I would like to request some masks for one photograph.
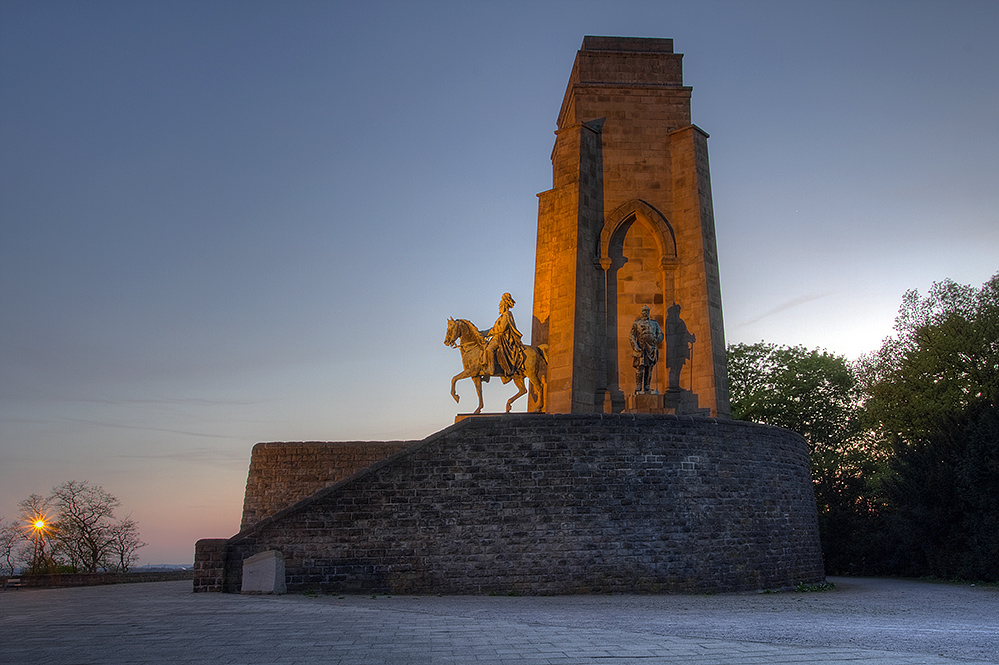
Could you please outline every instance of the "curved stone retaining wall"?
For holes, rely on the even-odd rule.
[[[246,529],[260,520],[310,496],[321,489],[346,478],[411,445],[414,441],[380,441],[376,442],[331,442],[259,443],[253,447],[247,480],[240,529]]]
[[[736,421],[674,416],[513,414],[464,420],[243,530],[225,544],[220,587],[237,592],[242,559],[271,548],[284,554],[288,590],[395,593],[492,593],[553,594],[600,592],[719,592],[783,588],[824,579],[805,440],[790,431]]]

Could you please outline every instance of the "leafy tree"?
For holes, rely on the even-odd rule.
[[[993,398],[999,393],[999,273],[978,289],[946,280],[934,284],[925,298],[914,290],[905,293],[895,324],[895,335],[884,342],[880,350],[862,357],[858,362],[858,373],[862,387],[868,396],[867,408],[884,441],[911,442],[930,433],[946,419],[960,413],[979,400]]]
[[[752,345],[738,344],[729,346],[728,356],[732,412],[735,418],[773,425],[796,431],[805,438],[809,446],[813,473],[821,476],[834,475],[843,469],[856,467],[871,457],[871,441],[866,430],[861,405],[862,396],[852,367],[846,359],[817,349],[810,351],[801,346],[789,347],[760,342]],[[887,456],[882,452],[878,457],[883,459]]]
[[[861,395],[852,368],[845,358],[817,350],[810,351],[801,346],[789,347],[760,342],[752,345],[742,344],[731,345],[728,350],[729,372],[733,417],[779,426],[796,431],[804,436],[815,453],[822,454],[856,438],[862,429],[857,413]]]
[[[999,273],[978,289],[946,280],[934,284],[925,298],[916,291],[906,292],[895,325],[895,335],[884,342],[881,350],[863,357],[858,364],[862,384],[869,397],[867,404],[878,437],[894,446],[894,457],[884,487],[889,506],[888,525],[892,547],[890,565],[897,574],[996,580],[999,576],[999,525],[995,507],[999,502],[999,436],[995,405],[999,397]]]
[[[995,400],[980,400],[960,414],[949,417],[926,436],[899,448],[892,464],[894,474],[887,479],[885,490],[891,509],[888,521],[893,542],[897,545],[894,552],[894,566],[897,573],[905,575],[932,575],[944,578],[958,578],[996,582],[999,578],[999,406]]]
[[[845,358],[823,351],[758,342],[754,344],[736,344],[728,347],[729,377],[733,417],[786,428],[801,434],[808,444],[824,554],[828,571],[834,572],[854,572],[873,563],[880,555],[870,547],[880,529],[881,502],[878,496],[877,480],[885,471],[889,451],[876,443],[866,427],[860,389],[852,366]]]
[[[934,284],[925,298],[916,291],[906,292],[895,324],[895,335],[851,366],[845,359],[822,352],[762,343],[729,347],[733,416],[799,431],[809,443],[827,571],[844,573],[922,575],[990,580],[999,578],[999,427],[999,273],[978,289],[948,280]]]
[[[892,549],[889,566],[898,574],[996,580],[999,576],[999,525],[995,506],[999,496],[999,434],[995,407],[999,396],[999,273],[977,289],[948,280],[935,283],[925,297],[913,290],[905,294],[895,322],[895,333],[879,350],[860,359],[859,370],[873,424],[881,439],[894,447],[894,458],[883,488],[889,504],[888,527]]]

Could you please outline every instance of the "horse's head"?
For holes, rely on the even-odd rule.
[[[463,319],[457,319],[449,318],[448,323],[448,328],[444,343],[453,348],[464,342],[470,343],[474,345],[485,346],[485,341],[477,329],[470,321]]]
[[[449,317],[446,335],[444,340],[444,344],[452,348],[457,347],[457,341],[460,335],[459,327],[453,318]]]

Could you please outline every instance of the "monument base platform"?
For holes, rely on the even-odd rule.
[[[285,561],[287,590],[368,593],[527,594],[725,592],[781,589],[823,581],[824,575],[806,442],[794,432],[752,423],[686,416],[634,414],[510,414],[467,418],[305,498],[290,494],[283,510],[271,496],[271,511],[226,540],[200,540],[196,547],[194,591],[241,591],[244,560],[262,552],[278,551]],[[286,468],[268,467],[271,478],[247,487],[249,505],[260,504],[249,492],[274,493],[291,470],[321,475],[325,466],[303,467],[301,458],[292,456]],[[257,446],[254,456],[270,450]]]
[[[656,414],[710,416],[710,408],[700,408],[697,395],[688,390],[680,389],[675,389],[660,393],[656,392],[636,393],[625,397],[625,413],[637,413]]]

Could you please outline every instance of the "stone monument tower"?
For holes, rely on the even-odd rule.
[[[540,195],[533,342],[548,345],[547,414],[500,414],[464,419],[418,442],[263,442],[252,449],[240,532],[230,538],[200,539],[195,548],[194,591],[322,591],[335,593],[428,594],[702,593],[784,589],[825,580],[806,441],[794,432],[748,422],[627,413],[729,415],[725,354],[705,134],[689,122],[690,89],[681,85],[681,56],[673,53],[671,40],[587,37],[579,51],[562,107],[553,157],[555,188]],[[462,331],[482,337],[467,320],[449,320],[446,345]],[[485,374],[478,366],[470,373],[465,358],[482,359],[476,344],[462,359],[468,378]],[[507,293],[500,303],[501,320],[514,301]]]
[[[583,413],[631,411],[697,413],[719,417],[730,416],[721,298],[707,151],[707,133],[690,123],[691,88],[682,84],[682,54],[673,53],[673,40],[586,36],[578,51],[558,118],[553,153],[553,188],[539,194],[539,207],[532,344],[548,344],[547,400],[543,410],[549,413]],[[680,385],[667,390],[670,369],[665,361],[653,366],[651,394],[636,394],[630,329],[647,305],[652,319],[665,329],[667,309],[679,304],[689,336],[682,338],[689,356],[681,370],[671,372]]]

